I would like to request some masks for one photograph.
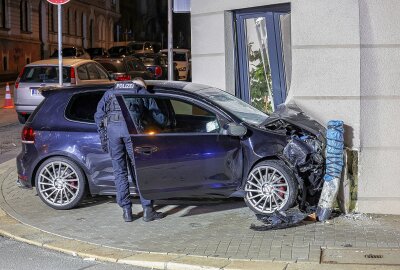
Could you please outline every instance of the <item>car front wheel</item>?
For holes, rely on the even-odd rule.
[[[298,187],[297,182],[292,172],[282,161],[273,160],[269,160],[258,163],[251,171],[248,176],[245,186],[245,202],[251,210],[258,214],[270,214],[278,210],[286,210],[292,206],[293,206],[297,197]]]
[[[86,192],[85,179],[82,171],[76,163],[68,159],[61,157],[52,157],[44,162],[39,168],[35,181],[37,193],[43,202],[53,208],[59,210],[64,210],[73,208],[78,205],[83,198]]]

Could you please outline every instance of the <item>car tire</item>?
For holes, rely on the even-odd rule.
[[[38,169],[35,178],[36,191],[38,195],[44,203],[53,208],[59,210],[65,210],[74,208],[80,203],[86,193],[86,181],[83,173],[80,167],[74,162],[69,159],[59,156],[46,159]]]
[[[25,124],[27,120],[29,117],[29,115],[27,114],[23,115],[20,113],[18,113],[18,120],[20,124]]]
[[[254,166],[254,167],[250,172],[246,181],[245,188],[245,193],[244,200],[248,207],[257,214],[270,214],[278,210],[285,211],[294,205],[296,201],[298,190],[298,184],[293,174],[289,168],[284,162],[277,160],[270,160],[266,161],[263,161]]]

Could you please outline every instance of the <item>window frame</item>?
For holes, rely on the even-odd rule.
[[[236,84],[235,95],[251,105],[250,86],[248,82],[249,70],[247,62],[248,56],[246,41],[246,33],[244,20],[257,17],[264,17],[267,21],[268,48],[272,81],[272,88],[274,104],[274,111],[278,105],[285,102],[288,90],[286,80],[286,73],[285,71],[282,46],[277,46],[282,44],[281,29],[276,26],[280,23],[278,16],[290,13],[290,4],[278,4],[280,5],[258,7],[239,10],[234,11],[234,18],[233,27],[235,34],[234,33],[235,55],[235,78]]]

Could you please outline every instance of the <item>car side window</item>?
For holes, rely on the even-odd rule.
[[[67,106],[65,115],[67,119],[75,121],[90,123],[94,123],[94,115],[96,111],[98,104],[104,93],[104,92],[100,91],[95,92],[90,92],[75,94],[71,99]]]
[[[89,80],[89,76],[86,68],[86,65],[81,65],[83,66],[79,66],[77,69],[78,78],[81,80]]]
[[[101,65],[96,63],[95,65],[98,71],[100,78],[101,79],[108,79],[108,75],[107,73]]]
[[[160,97],[146,97],[124,96],[125,103],[129,111],[133,121],[137,126],[140,131],[146,134],[169,133],[220,133],[220,125],[217,116],[212,112],[189,102],[175,99]]]
[[[89,63],[88,65],[87,63],[87,68],[89,75],[89,79],[92,80],[96,80],[101,79],[101,77],[99,73],[98,69],[94,63]]]

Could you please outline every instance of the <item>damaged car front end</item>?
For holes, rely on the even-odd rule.
[[[270,155],[262,151],[263,147],[252,147],[255,155],[262,159],[251,169],[244,187],[245,193],[245,202],[256,214],[269,215],[278,211],[284,211],[296,205],[303,211],[308,211],[317,205],[321,192],[323,184],[323,178],[325,171],[325,164],[324,151],[326,142],[325,137],[326,129],[320,124],[303,113],[296,105],[292,104],[286,105],[282,104],[275,112],[256,128],[262,131],[279,136],[280,142],[276,141],[274,149],[276,157],[280,160],[275,160],[271,159]],[[268,142],[264,141],[265,145],[272,145]]]

